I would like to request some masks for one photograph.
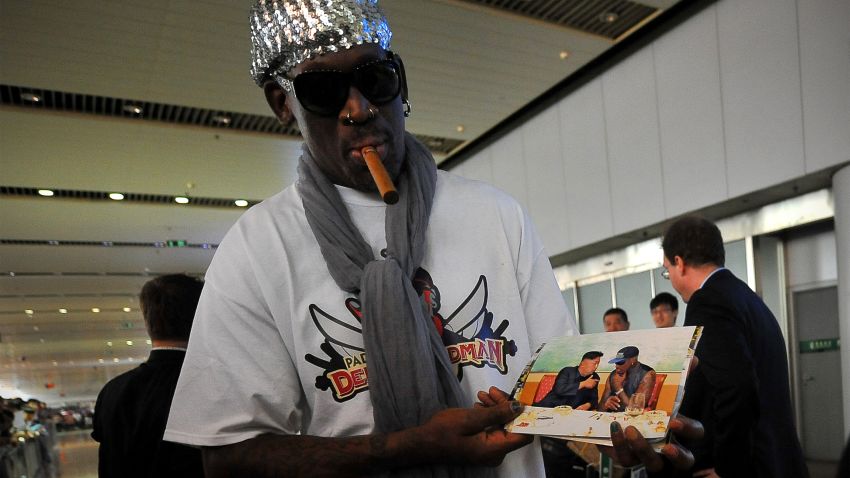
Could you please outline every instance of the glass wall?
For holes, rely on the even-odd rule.
[[[580,329],[582,334],[603,332],[603,313],[608,309],[613,307],[611,280],[604,281],[579,287],[578,292]]]
[[[645,271],[614,278],[614,284],[616,300],[616,306],[626,311],[629,318],[630,326],[630,330],[652,328],[654,327],[649,310],[649,303],[653,296],[652,293],[650,271]]]

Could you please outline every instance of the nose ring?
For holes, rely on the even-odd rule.
[[[352,118],[351,112],[349,109],[344,117],[343,122],[345,125],[350,126],[361,123]],[[369,106],[367,110],[368,112],[368,118],[363,122],[371,120],[375,118],[378,112],[376,108]]]

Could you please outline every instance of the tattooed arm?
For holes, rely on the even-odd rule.
[[[423,465],[439,464],[497,466],[507,453],[530,443],[530,436],[510,434],[500,427],[520,414],[521,408],[518,403],[507,401],[491,408],[449,409],[437,413],[424,425],[392,433],[339,438],[292,435],[287,436],[266,434],[233,445],[203,448],[205,474],[209,477],[246,476],[258,477],[301,476],[322,477],[360,476],[382,470]]]

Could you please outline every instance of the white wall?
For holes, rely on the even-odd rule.
[[[454,172],[493,183],[515,196],[531,212],[551,256],[823,169],[850,160],[850,8],[848,0],[720,0],[459,165]]]
[[[787,284],[789,288],[813,286],[829,282],[837,281],[838,276],[837,269],[836,235],[834,230],[815,231],[791,235],[786,242],[786,258]]]

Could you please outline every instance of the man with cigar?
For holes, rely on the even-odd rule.
[[[620,349],[615,357],[608,362],[615,364],[615,370],[610,374],[606,383],[600,403],[599,410],[613,412],[621,412],[625,410],[633,394],[642,392],[647,399],[651,395],[655,382],[656,373],[654,369],[638,361],[639,349],[634,346],[628,346]]]
[[[505,395],[537,344],[547,337],[576,332],[535,229],[518,203],[494,188],[437,170],[429,151],[403,128],[410,110],[402,60],[389,49],[391,31],[375,0],[259,1],[252,11],[252,76],[281,122],[296,121],[305,140],[296,183],[246,212],[224,238],[210,266],[164,439],[202,446],[207,476],[353,476],[391,472],[395,476],[483,476],[494,472],[498,476],[542,476],[540,452],[529,437],[505,432],[501,426],[519,414],[522,407]],[[379,195],[364,157],[366,148],[373,148],[397,189],[397,203],[387,206]]]
[[[693,477],[804,477],[808,475],[796,432],[791,405],[786,347],[777,321],[765,304],[748,286],[725,268],[725,249],[720,231],[715,224],[703,218],[689,215],[676,221],[665,232],[662,242],[665,275],[687,304],[684,326],[704,326],[702,336],[695,353],[699,363],[687,380],[681,412],[699,419],[706,425],[706,440],[689,442],[696,458]]]

